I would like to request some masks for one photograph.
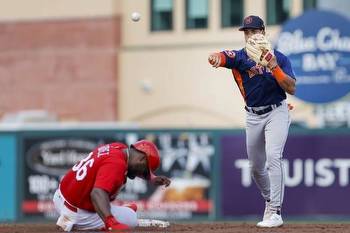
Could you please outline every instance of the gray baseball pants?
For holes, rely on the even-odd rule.
[[[251,170],[252,177],[265,200],[270,200],[270,205],[274,207],[281,207],[283,202],[284,190],[284,172],[282,160],[282,154],[287,139],[289,127],[291,121],[288,108],[286,101],[282,101],[282,105],[263,115],[258,115],[253,113],[247,112],[246,119],[246,140],[247,152]]]

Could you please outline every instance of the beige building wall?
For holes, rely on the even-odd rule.
[[[120,100],[119,116],[120,120],[134,120],[147,127],[159,126],[172,127],[245,127],[245,118],[244,103],[230,71],[224,68],[214,69],[208,64],[207,59],[209,53],[228,49],[239,49],[244,46],[244,38],[242,33],[235,28],[224,29],[220,27],[220,1],[209,1],[209,28],[205,30],[184,30],[184,0],[174,0],[174,30],[169,32],[150,32],[150,0],[142,1],[124,1],[122,10],[124,19],[122,23],[122,46],[120,56]],[[245,0],[245,15],[256,14],[265,19],[265,0]],[[292,111],[292,115],[305,120],[312,108],[292,97],[288,97],[288,101],[297,107]],[[275,40],[279,30],[279,26],[267,27],[267,32],[271,40]],[[294,16],[301,12],[302,0],[294,0],[292,10]],[[130,21],[130,14],[134,11],[141,12],[141,20],[137,22]]]

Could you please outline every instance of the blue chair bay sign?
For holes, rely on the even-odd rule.
[[[313,10],[304,13],[304,14],[285,23],[282,29],[275,47],[290,58],[297,80],[297,89],[296,96],[305,101],[313,103],[326,103],[334,101],[347,95],[350,91],[350,19],[334,12]]]

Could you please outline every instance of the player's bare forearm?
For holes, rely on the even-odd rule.
[[[268,68],[272,71],[273,75],[282,89],[288,93],[288,94],[293,95],[295,94],[296,87],[295,86],[295,79],[294,79],[285,73],[284,72],[279,66],[277,63],[277,60],[275,56],[274,56],[268,64]]]
[[[277,79],[277,81],[281,88],[289,94],[292,95],[296,94],[295,93],[296,88],[295,85],[295,80],[289,76],[287,75],[286,74],[284,79]]]
[[[95,210],[99,216],[103,219],[108,216],[111,215],[110,207],[109,196],[107,192],[102,189],[98,188],[93,188],[93,189],[90,195],[91,196],[91,200],[94,206]]]

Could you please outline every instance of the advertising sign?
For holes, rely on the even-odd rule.
[[[97,138],[72,137],[34,138],[29,137],[24,139],[23,143],[24,159],[24,195],[22,203],[22,212],[24,217],[43,216],[47,218],[52,218],[57,217],[57,213],[55,212],[52,200],[54,194],[59,184],[60,179],[65,173],[69,169],[78,161],[84,158],[91,150],[97,146]]]
[[[314,103],[324,103],[336,100],[348,94],[350,90],[350,34],[349,19],[334,12],[313,10],[309,11],[298,17],[292,19],[283,25],[282,29],[277,42],[276,48],[290,58],[297,80],[297,87],[296,96],[302,100]]]
[[[43,137],[26,136],[23,140],[24,162],[24,195],[22,205],[23,218],[36,216],[51,219],[57,217],[52,201],[53,195],[63,175],[76,163],[87,156],[89,152],[97,146],[115,141],[122,142],[129,145],[140,139],[146,138],[156,143],[161,152],[161,167],[155,172],[159,175],[166,175],[172,180],[172,184],[167,188],[153,186],[141,179],[128,180],[127,184],[118,196],[114,204],[122,204],[132,202],[138,204],[138,216],[142,218],[171,219],[190,219],[194,217],[202,217],[207,218],[213,213],[213,202],[210,190],[213,159],[215,152],[212,135],[206,132],[136,132],[120,133],[111,136],[103,136],[99,137],[82,135],[77,136]]]
[[[349,149],[350,135],[329,135],[292,135],[288,138],[284,154],[285,184],[285,194],[283,206],[283,212],[292,215],[350,215],[350,202],[346,201],[349,195],[349,183],[350,153]],[[262,215],[264,208],[264,201],[251,178],[248,160],[246,159],[245,136],[232,136],[224,136],[221,141],[223,161],[221,165],[222,177],[222,186],[221,197],[222,203],[221,208],[223,216],[227,217],[247,215]]]

